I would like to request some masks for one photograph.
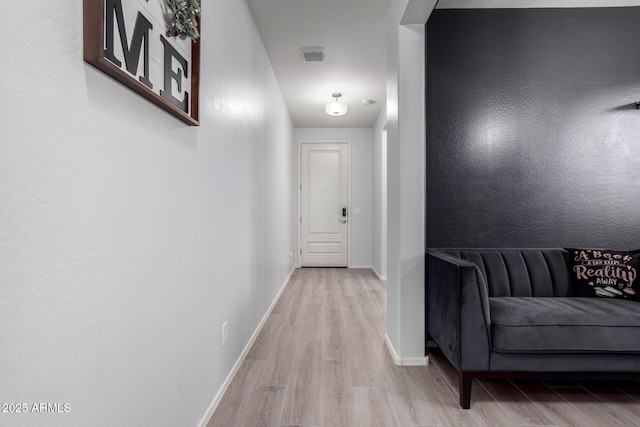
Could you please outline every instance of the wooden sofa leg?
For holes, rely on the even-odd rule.
[[[459,390],[460,404],[463,409],[470,409],[470,404],[472,385],[473,378],[470,374],[460,371],[459,374]]]

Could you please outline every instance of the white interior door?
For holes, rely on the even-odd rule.
[[[348,267],[348,227],[349,155],[348,142],[333,142],[321,143],[301,142],[300,157],[300,266]]]

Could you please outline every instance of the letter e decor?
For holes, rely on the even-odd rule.
[[[170,21],[175,14],[167,5],[167,0],[84,0],[84,60],[191,126],[199,126],[199,107],[200,41],[183,36],[179,38],[175,26]],[[197,29],[200,24],[200,16],[193,16],[193,22]],[[189,4],[199,5],[199,1],[189,0]]]

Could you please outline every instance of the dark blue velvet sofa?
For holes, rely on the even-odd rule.
[[[574,297],[564,249],[440,249],[427,251],[426,283],[428,339],[435,341],[444,355],[459,372],[460,406],[470,408],[471,386],[473,378],[519,377],[618,378],[640,377],[640,302],[617,299]]]

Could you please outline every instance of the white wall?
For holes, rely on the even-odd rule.
[[[373,208],[372,249],[372,264],[379,277],[386,280],[387,272],[387,156],[386,127],[387,117],[386,108],[383,108],[378,117],[373,127],[373,161],[372,165],[373,193]],[[383,132],[385,137],[383,142]]]
[[[372,171],[373,137],[371,128],[295,128],[295,141],[330,140],[350,140],[351,168],[351,213],[350,217],[351,235],[351,250],[350,267],[372,267],[372,227],[373,207],[372,190],[373,192]],[[361,213],[358,217],[353,215],[353,208],[359,208]]]
[[[425,330],[424,255],[426,247],[425,236],[425,136],[425,23],[436,2],[432,0],[392,0],[387,19],[387,135],[388,147],[388,265],[387,308],[387,342],[398,364],[425,364]]]
[[[82,55],[82,1],[72,0],[36,0],[3,4],[4,23],[0,31],[0,349],[0,403],[70,403],[70,414],[0,414],[1,426],[195,426],[199,423],[294,264],[288,253],[294,249],[295,147],[292,124],[246,2],[231,0],[207,2],[202,21],[201,127],[189,127],[83,62]],[[226,347],[221,346],[221,324],[228,320],[231,339]]]

